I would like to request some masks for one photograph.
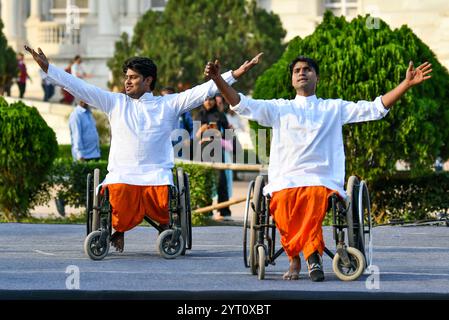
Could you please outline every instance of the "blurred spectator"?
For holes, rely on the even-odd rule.
[[[43,89],[44,93],[44,96],[43,101],[48,102],[54,94],[55,92],[55,87],[46,74],[42,69],[39,69],[39,73],[41,78],[41,85]]]
[[[19,70],[17,82],[19,89],[19,97],[22,99],[24,96],[26,89],[26,82],[28,78],[31,82],[31,79],[27,73],[27,69],[26,66],[24,62],[24,54],[22,53],[18,53],[17,57],[18,67]]]

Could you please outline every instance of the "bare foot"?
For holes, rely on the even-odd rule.
[[[119,253],[123,252],[124,248],[124,232],[119,232],[117,231],[111,236],[110,241],[112,246],[116,248],[116,251],[121,252]]]
[[[284,272],[283,279],[286,280],[298,280],[301,267],[301,264],[299,256],[295,256],[297,257],[293,257],[290,261],[290,265],[289,269],[285,274]]]

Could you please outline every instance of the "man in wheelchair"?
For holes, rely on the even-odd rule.
[[[157,77],[157,68],[151,59],[144,57],[132,57],[123,64],[124,82],[124,93],[109,92],[89,84],[82,80],[49,63],[45,55],[39,47],[38,52],[25,46],[51,81],[62,87],[74,96],[99,109],[107,114],[110,122],[112,137],[108,165],[108,173],[102,184],[108,186],[109,198],[112,208],[112,226],[116,231],[111,237],[111,243],[121,253],[124,248],[124,233],[139,224],[146,215],[158,223],[162,230],[169,221],[168,203],[169,195],[169,186],[173,184],[172,168],[174,167],[174,159],[171,134],[176,127],[180,115],[202,104],[207,96],[214,96],[218,91],[213,81],[209,81],[181,93],[155,97],[152,92],[155,88]],[[222,76],[230,85],[255,65],[254,60],[241,65],[237,70],[227,72]]]
[[[263,190],[264,195],[271,195],[270,210],[281,236],[281,243],[290,260],[290,268],[282,277],[287,280],[298,280],[301,267],[299,255],[302,251],[307,262],[309,274],[312,281],[324,281],[324,276],[321,257],[325,248],[322,233],[322,223],[328,207],[328,197],[335,192],[346,199],[344,188],[345,164],[342,130],[344,124],[382,119],[388,112],[390,107],[410,88],[430,78],[431,66],[427,61],[415,69],[410,61],[405,78],[396,88],[371,102],[367,101],[350,102],[339,99],[318,99],[315,94],[319,76],[319,68],[317,62],[307,57],[299,56],[289,64],[291,83],[297,93],[294,99],[255,100],[239,94],[225,82],[214,64],[209,64],[206,70],[234,111],[264,126],[272,127],[272,136],[268,174],[268,183]]]

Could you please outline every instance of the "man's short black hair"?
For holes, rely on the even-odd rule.
[[[319,73],[319,67],[316,61],[311,58],[304,56],[301,55],[297,57],[289,64],[290,78],[292,77],[293,69],[297,62],[305,62],[307,63],[309,67],[313,68],[318,77]]]
[[[151,76],[153,80],[150,86],[151,91],[153,91],[155,87],[157,79],[157,67],[151,59],[144,57],[132,57],[125,61],[123,65],[123,72],[126,73],[128,69],[130,69],[140,74],[145,78]]]

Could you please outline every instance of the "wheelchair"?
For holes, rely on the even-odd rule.
[[[173,259],[181,255],[185,255],[186,251],[192,249],[192,233],[189,182],[188,176],[180,167],[175,170],[175,186],[169,186],[169,229],[162,229],[158,224],[145,215],[144,219],[157,230],[160,232],[156,242],[157,249],[162,257],[168,259]],[[109,191],[107,187],[103,187],[103,192],[100,192],[101,188],[99,185],[100,169],[95,169],[93,175],[90,172],[87,177],[86,200],[87,224],[87,235],[84,242],[84,250],[86,255],[93,260],[102,260],[108,254],[110,246],[110,240],[112,229],[112,209],[109,199]]]
[[[366,268],[371,265],[372,259],[372,223],[369,194],[367,186],[365,181],[361,181],[355,176],[350,176],[347,185],[347,199],[343,200],[338,194],[334,193],[329,198],[329,209],[332,213],[333,238],[336,244],[336,252],[334,253],[325,247],[324,251],[333,261],[333,271],[340,280],[347,281],[355,280],[360,277]],[[266,183],[266,176],[260,175],[248,185],[244,217],[243,234],[243,255],[245,267],[250,269],[252,275],[258,275],[258,280],[263,280],[265,276],[265,270],[268,265],[275,265],[275,261],[284,251],[283,247],[276,251],[275,247],[276,239],[276,227],[275,222],[269,211],[271,197],[263,195],[262,190]]]

